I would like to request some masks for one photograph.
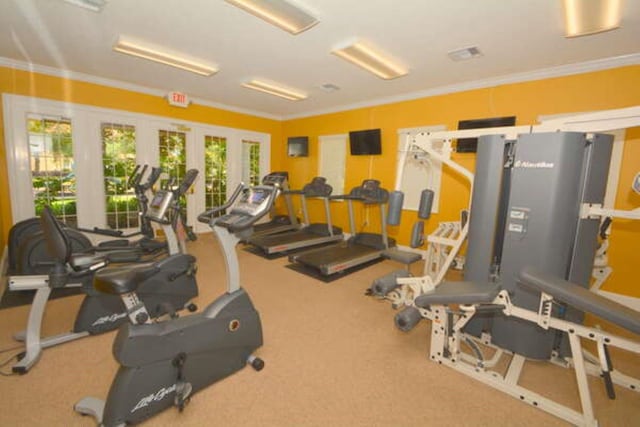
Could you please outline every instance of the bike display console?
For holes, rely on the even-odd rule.
[[[255,217],[261,217],[269,211],[270,207],[270,195],[276,191],[276,187],[262,186],[250,188],[245,190],[240,199],[233,208],[230,213],[226,214],[215,220],[214,224],[228,229],[232,231],[242,230],[252,225],[255,221]]]

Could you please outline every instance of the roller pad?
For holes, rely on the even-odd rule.
[[[389,196],[388,213],[387,223],[392,226],[399,225],[401,221],[401,216],[404,197],[404,193],[400,191],[392,191]]]
[[[434,191],[426,189],[421,192],[421,196],[420,201],[418,212],[418,217],[422,219],[429,219],[431,213],[434,196]]]
[[[411,248],[417,248],[423,245],[424,241],[424,221],[418,221],[413,225],[410,243]]]
[[[394,316],[394,322],[397,328],[403,332],[407,332],[411,330],[418,324],[422,317],[418,309],[414,307],[407,307]]]
[[[386,275],[374,280],[370,288],[372,295],[382,297],[386,295],[393,290],[399,286],[396,282],[397,278],[411,277],[411,274],[405,270],[396,270]]]

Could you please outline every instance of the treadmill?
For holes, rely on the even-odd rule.
[[[348,195],[330,196],[332,200],[346,200],[348,204],[349,222],[352,237],[341,243],[303,252],[289,256],[289,261],[295,264],[292,268],[298,270],[300,266],[326,277],[354,270],[358,267],[363,267],[373,262],[383,259],[383,252],[391,247],[395,247],[396,243],[394,239],[388,237],[386,231],[386,213],[385,209],[389,194],[387,190],[380,187],[380,180],[367,179],[359,186],[352,189]],[[366,205],[380,205],[381,233],[355,233],[355,225],[353,207],[353,201],[358,201]]]
[[[261,223],[254,225],[254,232],[253,237],[259,236],[263,236],[290,231],[298,230],[301,226],[295,214],[288,185],[288,172],[284,171],[272,172],[264,176],[262,180],[262,185],[279,187],[279,194],[284,196],[287,211],[287,215],[272,215],[271,220],[267,222]]]
[[[308,247],[338,242],[343,240],[342,228],[332,226],[329,199],[332,191],[332,187],[326,183],[326,178],[322,177],[315,177],[312,181],[304,186],[302,190],[292,190],[287,193],[294,194],[299,194],[302,199],[302,207],[304,220],[304,224],[309,224],[298,230],[285,233],[256,236],[251,237],[248,242],[265,255],[272,256]],[[309,223],[307,204],[307,199],[313,197],[323,199],[326,223]]]

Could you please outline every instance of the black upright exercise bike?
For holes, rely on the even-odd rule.
[[[238,242],[251,235],[253,224],[270,211],[278,189],[271,186],[259,186],[248,188],[240,185],[226,204],[201,214],[198,219],[210,225],[222,250],[226,264],[228,290],[211,303],[200,313],[156,323],[140,323],[140,319],[147,318],[146,309],[137,298],[140,283],[154,270],[143,266],[116,275],[103,271],[96,274],[94,285],[97,289],[108,294],[119,295],[128,307],[130,322],[121,326],[113,346],[113,353],[120,366],[105,401],[94,398],[85,398],[74,406],[81,414],[94,416],[100,425],[115,426],[138,423],[174,405],[182,409],[193,393],[236,372],[248,364],[259,371],[265,363],[251,354],[263,344],[260,318],[247,293],[240,285],[238,262],[235,247]],[[217,216],[227,210],[239,197],[239,200],[226,215]]]

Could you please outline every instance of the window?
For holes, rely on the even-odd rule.
[[[137,228],[139,224],[139,210],[137,200],[133,188],[128,188],[128,184],[135,167],[136,160],[135,143],[135,130],[133,126],[109,123],[102,123],[101,126],[104,193],[106,197],[106,223],[109,228],[116,229]]]
[[[227,142],[226,138],[210,136],[205,136],[204,142],[205,146],[205,209],[208,210],[214,207],[221,206],[226,201],[227,193]]]
[[[188,169],[195,168],[201,173],[181,204],[189,222],[199,232],[210,231],[209,227],[196,221],[197,215],[212,204],[219,204],[240,181],[255,183],[270,167],[270,136],[263,133],[191,122],[173,123],[174,119],[2,93],[7,167],[12,218],[15,222],[34,217],[49,203],[61,219],[74,226],[122,229],[139,227],[134,191],[125,187],[136,164],[162,167],[164,172],[159,185],[166,185],[170,179],[180,182]]]
[[[76,180],[74,170],[74,164],[71,120],[64,118],[32,117],[27,120],[29,153],[32,188],[36,215],[40,215],[44,206],[50,206],[56,216],[68,225],[77,226],[76,201]]]
[[[254,141],[244,140],[242,142],[242,181],[249,185],[260,185],[260,144]]]
[[[186,163],[186,133],[182,132],[163,130],[159,130],[159,152],[160,166],[163,171],[163,176],[160,180],[161,187],[178,185],[182,180],[186,173],[187,168]],[[186,201],[183,197],[180,201],[180,206],[186,209]]]

